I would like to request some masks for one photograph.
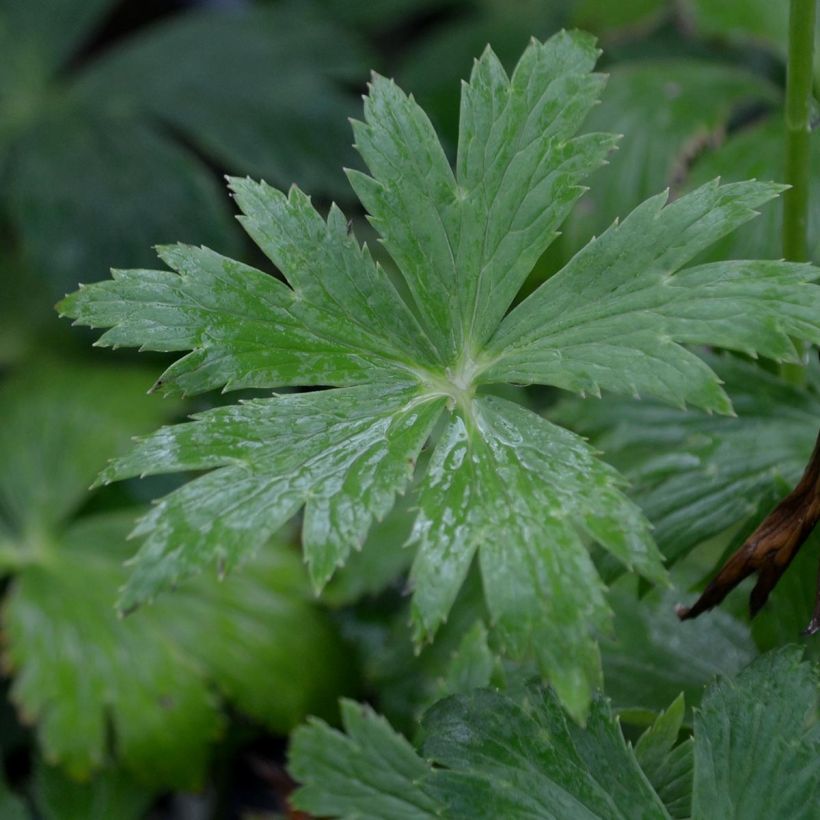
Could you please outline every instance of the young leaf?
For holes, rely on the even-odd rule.
[[[700,820],[753,820],[775,817],[786,817],[802,820],[816,819],[820,789],[820,734],[817,730],[818,683],[816,667],[800,662],[800,651],[790,647],[762,657],[735,679],[721,681],[707,694],[695,722],[693,815]]]
[[[690,737],[678,744],[685,711],[684,696],[680,695],[654,722],[640,737],[635,747],[636,757],[647,778],[660,796],[673,818],[691,818],[691,800],[693,769],[693,742]]]
[[[306,505],[303,540],[314,583],[320,587],[406,487],[417,456],[441,415],[448,416],[419,490],[414,618],[418,639],[429,639],[444,619],[477,552],[492,620],[501,644],[514,656],[533,654],[576,716],[583,717],[600,668],[592,635],[606,625],[607,607],[580,534],[590,535],[627,566],[658,582],[665,576],[645,521],[619,491],[619,479],[582,440],[508,401],[476,393],[485,384],[511,382],[549,384],[580,392],[607,389],[727,412],[732,408],[715,374],[682,343],[711,344],[794,360],[792,337],[820,341],[820,292],[812,266],[777,262],[729,262],[685,268],[702,250],[742,224],[781,189],[771,184],[708,185],[668,205],[664,194],[649,200],[587,247],[505,318],[519,288],[584,189],[581,181],[603,163],[614,139],[602,134],[575,135],[603,87],[592,69],[598,53],[588,35],[562,32],[544,44],[532,42],[509,78],[490,49],[481,56],[463,90],[457,164],[452,170],[429,120],[414,100],[385,78],[375,77],[354,135],[371,175],[352,171],[348,175],[407,285],[408,303],[350,233],[338,208],[322,219],[297,189],[286,195],[244,179],[232,183],[246,228],[288,283],[209,252],[181,246],[162,253],[173,272],[129,271],[70,295],[59,308],[82,325],[111,328],[99,343],[188,352],[159,381],[171,393],[246,386],[333,385],[335,389],[261,400],[204,414],[191,424],[161,431],[105,471],[104,480],[187,469],[211,470],[161,501],[136,529],[146,537],[122,603],[129,608],[212,561],[228,568],[254,552],[271,532]]]

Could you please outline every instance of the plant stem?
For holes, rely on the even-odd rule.
[[[786,144],[785,181],[792,187],[784,193],[783,218],[783,252],[785,259],[792,261],[808,261],[808,219],[810,184],[810,117],[813,77],[813,59],[816,13],[816,0],[790,0],[789,43],[785,116]],[[803,379],[802,368],[786,365],[783,373],[791,381],[800,383]]]

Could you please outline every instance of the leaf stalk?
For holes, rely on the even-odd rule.
[[[810,120],[813,77],[813,61],[816,14],[816,0],[790,0],[789,40],[785,118],[785,180],[790,186],[783,198],[783,256],[790,261],[807,261],[809,257],[808,246],[808,221],[810,186],[810,148],[811,126]],[[783,374],[790,382],[800,384],[805,381],[804,367],[786,364],[783,368]],[[798,351],[805,360],[807,352],[805,345],[797,343]]]

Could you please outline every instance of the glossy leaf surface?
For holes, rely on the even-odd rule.
[[[707,343],[790,361],[796,356],[792,338],[820,341],[820,292],[813,267],[775,262],[730,262],[686,267],[705,248],[752,218],[781,188],[771,183],[709,184],[668,205],[664,194],[652,198],[577,254],[559,273],[511,311],[517,292],[615,141],[608,134],[576,134],[603,88],[603,79],[592,71],[598,52],[587,35],[562,32],[543,44],[532,41],[510,76],[488,48],[463,88],[457,159],[453,169],[426,113],[391,81],[375,76],[354,134],[369,174],[350,170],[349,179],[405,282],[401,292],[353,236],[337,207],[323,218],[297,188],[287,195],[248,180],[232,181],[243,225],[287,282],[205,250],[181,246],[160,250],[171,271],[127,271],[68,296],[59,309],[83,325],[108,328],[100,343],[190,352],[167,370],[158,385],[169,392],[307,385],[335,389],[264,399],[216,411],[147,439],[104,474],[103,481],[157,471],[210,470],[159,503],[136,528],[146,538],[121,605],[128,609],[211,562],[226,570],[255,552],[268,535],[305,506],[303,544],[315,586],[321,586],[409,485],[416,459],[430,435],[437,439],[428,468],[419,481],[419,512],[411,538],[419,549],[412,572],[416,638],[429,640],[445,618],[476,555],[496,637],[509,655],[533,658],[577,717],[583,717],[601,672],[593,635],[606,627],[608,608],[582,538],[586,535],[654,582],[665,577],[644,518],[624,499],[618,480],[580,439],[509,402],[484,395],[480,388],[491,383],[545,384],[593,394],[603,389],[727,412],[732,408],[714,372],[682,345]]]

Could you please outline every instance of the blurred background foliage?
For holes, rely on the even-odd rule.
[[[407,504],[388,517],[317,603],[308,591],[293,533],[287,532],[226,584],[206,576],[122,621],[112,607],[132,548],[126,537],[140,507],[169,487],[167,478],[88,491],[96,472],[135,435],[220,400],[216,397],[182,405],[143,396],[163,359],[90,350],[90,336],[59,321],[51,306],[66,290],[107,276],[109,268],[155,266],[152,245],[183,240],[258,262],[232,213],[221,175],[246,174],[285,188],[295,181],[324,209],[334,199],[348,212],[361,239],[373,238],[341,170],[357,164],[347,117],[356,117],[371,69],[393,77],[421,101],[452,155],[457,133],[459,83],[488,42],[509,67],[532,35],[542,39],[562,27],[582,27],[599,35],[610,86],[587,126],[623,134],[620,151],[590,180],[590,189],[533,273],[532,285],[556,271],[577,248],[647,196],[668,187],[673,195],[712,177],[780,179],[783,159],[781,132],[787,4],[764,0],[230,0],[0,0],[0,382],[0,579],[3,674],[0,685],[0,818],[230,818],[278,815],[291,786],[283,766],[287,732],[310,712],[332,716],[337,695],[366,696],[408,733],[422,710],[441,695],[469,686],[523,680],[529,671],[499,664],[489,644],[477,581],[466,585],[446,629],[418,658],[411,652],[403,578],[411,557],[402,547],[410,520]],[[686,594],[795,476],[815,433],[820,379],[789,392],[771,375],[729,361],[724,370],[742,413],[723,442],[724,428],[647,404],[556,402],[550,391],[534,391],[527,400],[595,439],[632,478],[675,566],[676,592],[644,597],[628,578],[614,586],[615,636],[604,643],[607,690],[628,726],[642,725],[684,690],[690,708],[715,672],[736,672],[759,651],[792,640],[807,619],[810,573],[797,561],[752,630],[737,595],[726,609],[681,628],[670,613],[676,595]],[[722,255],[779,257],[779,210],[776,204],[714,251]],[[820,259],[820,179],[813,189],[811,238]],[[731,455],[758,453],[741,469]],[[755,378],[771,381],[750,392]]]

